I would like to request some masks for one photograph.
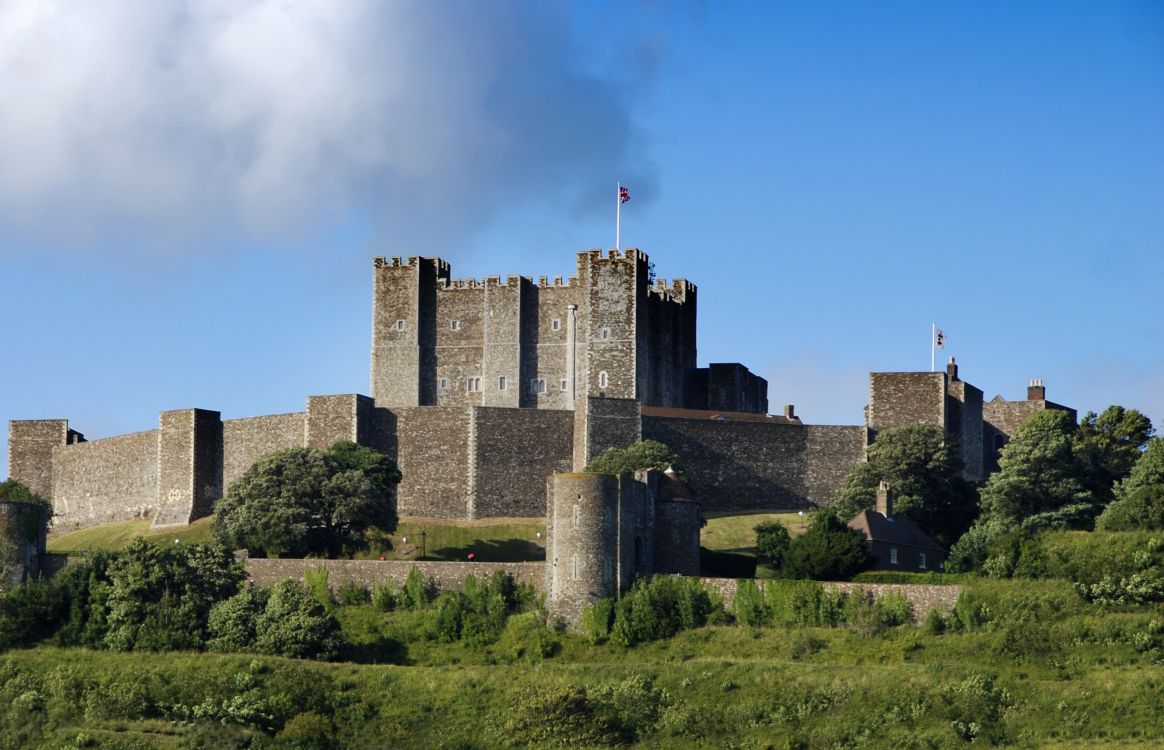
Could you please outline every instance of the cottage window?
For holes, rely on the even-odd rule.
[[[894,565],[898,564],[898,551],[896,547],[890,547],[890,564]]]
[[[926,553],[920,551],[919,556],[919,563],[918,565],[919,569],[926,569],[927,566],[926,561]]]

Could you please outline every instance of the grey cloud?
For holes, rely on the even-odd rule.
[[[616,175],[647,180],[652,172],[632,107],[645,73],[616,68],[600,77],[589,71],[587,51],[571,36],[569,6],[553,3],[400,2],[283,0],[180,0],[134,3],[111,0],[12,0],[0,7],[0,243],[12,249],[15,235],[67,246],[131,235],[160,246],[240,228],[257,237],[279,237],[358,213],[406,245],[419,242],[427,251],[440,251],[512,203],[556,201],[572,207],[589,191],[604,191]]]

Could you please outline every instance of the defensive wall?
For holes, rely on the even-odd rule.
[[[852,596],[856,594],[873,597],[874,601],[888,595],[896,595],[904,597],[911,605],[914,621],[919,623],[923,621],[926,612],[935,609],[945,614],[952,612],[964,588],[958,585],[906,584],[875,584],[844,582],[823,582],[824,589]],[[740,579],[711,578],[700,578],[701,583],[721,596],[726,606],[730,608],[737,592]],[[764,578],[753,581],[762,590],[767,582]]]
[[[455,590],[463,588],[465,577],[471,574],[479,578],[488,577],[499,571],[511,575],[515,581],[529,585],[539,592],[544,590],[545,579],[543,562],[513,563],[480,563],[417,561],[338,560],[320,559],[271,559],[249,558],[243,556],[241,560],[250,582],[255,585],[267,586],[284,579],[304,580],[307,573],[324,569],[328,570],[328,583],[331,588],[337,590],[346,583],[353,583],[369,588],[387,583],[399,588],[404,584],[412,569],[416,568],[426,581],[443,590]]]

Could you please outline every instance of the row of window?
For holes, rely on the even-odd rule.
[[[546,378],[538,378],[529,380],[529,393],[534,394],[543,394],[547,392]],[[466,392],[479,392],[483,390],[481,377],[473,376],[465,379]],[[508,391],[508,376],[499,376],[497,382],[497,391]],[[604,389],[608,387],[609,379],[607,372],[603,371],[599,373],[599,387]],[[440,390],[445,391],[450,390],[450,378],[439,378],[439,384]],[[568,380],[563,378],[560,382],[560,391],[568,391]]]
[[[599,339],[606,341],[611,339],[611,332],[609,328],[602,328],[599,332]],[[407,322],[403,319],[398,319],[395,324],[395,329],[399,332],[404,332],[407,328]],[[551,322],[551,331],[559,331],[561,327],[561,323],[560,319],[553,319]],[[460,320],[450,320],[450,331],[460,331]]]

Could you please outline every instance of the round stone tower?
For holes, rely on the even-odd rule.
[[[28,581],[39,577],[41,564],[45,551],[47,524],[47,511],[41,506],[28,503],[0,502],[0,592],[6,591]]]
[[[616,595],[616,570],[618,535],[617,521],[618,513],[619,479],[614,475],[583,473],[554,474],[549,481],[547,571],[550,611],[571,623],[577,622],[585,608],[596,600]]]

